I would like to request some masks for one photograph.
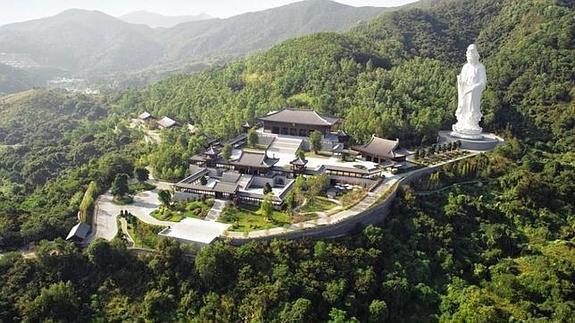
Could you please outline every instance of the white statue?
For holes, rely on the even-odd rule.
[[[480,102],[482,93],[486,86],[487,80],[485,68],[479,61],[480,56],[475,45],[473,44],[468,47],[466,52],[467,62],[463,67],[460,74],[457,78],[458,92],[458,106],[456,111],[457,123],[452,127],[453,131],[452,135],[458,137],[472,139],[481,139],[482,128],[479,125],[482,115],[480,108]]]

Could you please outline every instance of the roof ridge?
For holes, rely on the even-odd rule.
[[[321,115],[314,109],[311,110],[324,122],[329,125],[330,123]]]

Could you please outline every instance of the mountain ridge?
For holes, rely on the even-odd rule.
[[[144,10],[138,10],[116,17],[125,22],[133,24],[143,24],[153,28],[170,28],[176,25],[192,21],[199,21],[211,19],[215,18],[205,13],[201,13],[196,15],[184,15],[174,16],[164,15]]]
[[[154,28],[140,24],[131,24],[96,10],[69,9],[57,15],[29,21],[0,26],[0,52],[26,54],[42,66],[62,69],[80,77],[109,74],[138,72],[150,68],[157,69],[170,64],[171,69],[193,64],[238,57],[270,47],[286,39],[317,32],[343,30],[393,8],[353,7],[326,0],[309,0],[257,12],[248,13],[224,19],[212,19],[182,23],[170,28]]]

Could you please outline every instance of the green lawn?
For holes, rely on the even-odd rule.
[[[268,221],[268,220],[258,213],[258,208],[252,207],[241,207],[227,206],[219,217],[220,222],[232,224],[229,231],[238,231],[243,232],[279,227],[292,223],[289,215],[281,211],[273,210],[272,219]]]
[[[151,225],[143,222],[134,217],[128,221],[128,231],[135,243],[135,247],[148,248],[154,249],[159,238],[158,233],[165,228],[164,227]]]
[[[199,201],[183,202],[177,202],[172,205],[170,209],[164,208],[156,210],[151,213],[152,216],[159,220],[165,221],[178,222],[187,217],[202,219],[206,216],[213,205],[213,200],[209,199],[205,201],[197,200]]]
[[[174,211],[166,208],[162,208],[160,209],[154,210],[150,215],[157,219],[162,221],[179,222],[184,218],[183,214],[180,212]]]
[[[338,205],[337,204],[325,198],[321,197],[316,197],[298,210],[299,213],[319,212],[326,211],[336,207]]]

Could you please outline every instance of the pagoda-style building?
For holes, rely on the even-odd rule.
[[[305,137],[309,136],[310,133],[316,130],[325,135],[338,130],[336,129],[340,122],[340,119],[321,115],[314,110],[306,109],[298,109],[286,108],[280,111],[270,113],[257,119],[263,123],[264,132],[276,134]]]
[[[394,140],[390,140],[372,136],[371,140],[364,145],[356,146],[352,147],[352,149],[360,153],[367,161],[371,161],[377,163],[391,160],[396,162],[405,161],[406,155],[399,147],[399,139]]]
[[[294,175],[302,174],[305,172],[308,161],[304,158],[299,157],[294,160],[291,161],[290,164]]]

